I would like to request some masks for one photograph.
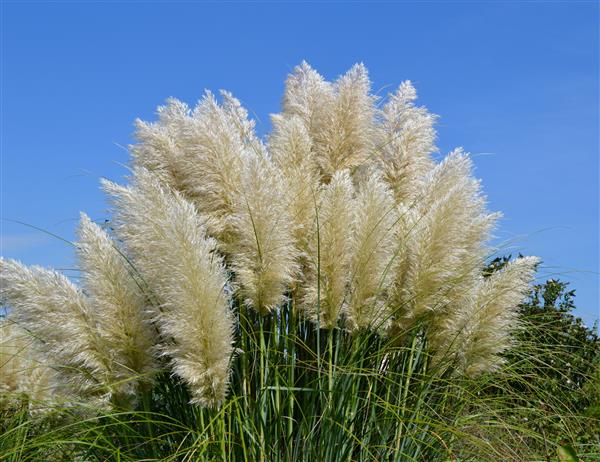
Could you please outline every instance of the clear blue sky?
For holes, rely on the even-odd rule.
[[[589,323],[599,317],[598,304],[598,121],[598,2],[557,2],[297,3],[201,3],[77,2],[2,3],[2,218],[24,221],[72,240],[80,209],[99,220],[107,217],[105,200],[97,185],[100,176],[121,180],[135,117],[153,119],[155,107],[171,95],[193,104],[205,89],[230,89],[257,116],[261,133],[269,129],[269,114],[278,111],[285,77],[303,58],[330,79],[361,60],[369,67],[376,90],[388,86],[390,90],[404,79],[413,79],[423,103],[440,116],[439,145],[443,153],[459,145],[471,152],[493,209],[505,213],[497,238],[513,242],[507,252],[540,255],[545,263],[539,278],[558,276],[576,288],[579,313]],[[73,268],[73,251],[67,244],[32,229],[3,220],[1,254],[29,264]]]

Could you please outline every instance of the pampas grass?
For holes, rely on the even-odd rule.
[[[133,187],[121,187],[107,181],[103,182],[105,190],[112,196],[116,206],[116,233],[123,241],[135,268],[139,269],[141,279],[148,287],[149,294],[154,300],[153,321],[158,327],[160,335],[159,346],[162,354],[169,358],[173,372],[182,378],[190,388],[193,402],[209,406],[218,404],[226,397],[233,328],[226,287],[227,277],[222,260],[215,252],[217,243],[206,235],[206,225],[190,203],[178,194],[166,189],[148,170],[138,169],[135,173]]]
[[[0,322],[0,378],[0,409],[4,409],[14,404],[14,399],[25,398],[30,409],[35,409],[37,404],[43,403],[47,405],[54,402],[55,397],[59,390],[58,375],[55,370],[48,366],[35,347],[35,339],[10,319]]]
[[[154,333],[147,317],[147,298],[140,286],[130,265],[116,244],[104,230],[82,213],[79,230],[80,240],[77,244],[78,259],[83,276],[82,286],[87,296],[88,304],[93,307],[96,324],[95,328],[100,336],[110,357],[108,362],[111,366],[110,375],[103,380],[112,387],[113,400],[135,399],[138,393],[137,384],[138,380],[150,380],[157,366],[151,351],[154,345]]]
[[[329,184],[323,186],[320,191],[319,202],[316,206],[315,224],[309,245],[309,262],[311,266],[307,269],[306,275],[304,307],[307,312],[317,324],[332,328],[336,326],[340,315],[347,303],[346,294],[349,278],[352,238],[352,223],[354,212],[353,186],[349,173],[345,171],[340,171],[334,175]]]
[[[102,181],[114,207],[109,233],[82,214],[77,250],[82,277],[80,288],[57,272],[2,259],[1,300],[11,307],[11,319],[36,339],[36,349],[77,397],[88,404],[93,395],[125,414],[96,409],[89,424],[75,425],[83,446],[72,450],[93,460],[114,455],[112,441],[118,441],[119,460],[156,459],[167,452],[166,460],[434,460],[454,457],[453,448],[464,447],[467,410],[479,377],[503,369],[502,353],[513,345],[512,332],[518,325],[518,305],[526,294],[538,260],[522,257],[490,276],[484,276],[490,234],[499,215],[490,212],[468,155],[458,148],[440,162],[434,161],[436,116],[415,105],[416,89],[406,81],[382,103],[372,94],[367,70],[361,63],[330,83],[303,61],[287,79],[281,114],[272,115],[273,131],[263,144],[240,101],[226,91],[218,98],[208,91],[194,109],[172,98],[159,110],[157,122],[138,121],[129,185]],[[495,453],[484,435],[478,442]]]
[[[369,175],[356,194],[355,213],[351,249],[348,314],[349,322],[353,328],[378,329],[384,332],[393,315],[387,298],[393,282],[397,262],[396,227],[398,223],[397,209],[392,192],[377,173]]]
[[[83,292],[61,274],[37,266],[27,267],[16,261],[3,259],[0,262],[0,295],[3,302],[10,304],[14,311],[10,319],[31,334],[38,344],[39,351],[46,356],[48,365],[58,368],[73,388],[82,393],[95,393],[98,389],[108,385],[103,379],[110,375],[110,352],[96,327],[95,315]]]

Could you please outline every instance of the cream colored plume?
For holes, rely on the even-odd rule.
[[[293,70],[295,71],[287,78],[283,101],[283,116],[287,118],[296,116],[301,120],[313,141],[319,139],[319,135],[330,121],[329,115],[335,100],[335,92],[333,86],[304,61]]]
[[[264,314],[274,309],[284,301],[285,294],[292,284],[297,263],[297,252],[293,237],[294,227],[288,210],[282,200],[284,193],[283,179],[277,169],[261,156],[247,159],[240,182],[239,193],[232,204],[233,212],[229,219],[233,231],[231,239],[225,242],[223,248],[228,255],[237,283],[240,287],[239,292],[247,304]]]
[[[335,82],[334,87],[336,98],[334,103],[329,109],[328,121],[318,135],[315,142],[318,160],[326,179],[330,177],[337,171],[347,169],[351,171],[361,166],[367,161],[373,150],[374,110],[375,97],[370,94],[370,82],[366,67],[361,64],[357,64]]]
[[[154,344],[157,339],[146,313],[147,298],[142,290],[143,282],[135,272],[125,256],[104,230],[90,220],[86,215],[82,213],[79,230],[80,240],[77,244],[79,266],[82,271],[82,280],[83,288],[88,296],[88,302],[93,308],[98,332],[109,355],[108,362],[108,375],[105,379],[115,395],[114,400],[136,395],[138,381],[150,381],[157,366],[152,353]]]
[[[284,96],[283,115],[287,117],[298,116],[304,123],[313,143],[314,158],[321,171],[324,181],[328,182],[335,172],[346,169],[353,171],[364,164],[372,154],[374,143],[373,139],[375,110],[374,105],[376,98],[370,94],[370,83],[366,67],[358,63],[333,84],[327,82],[304,61],[288,79]]]
[[[435,331],[445,320],[447,311],[472,287],[473,283],[480,275],[487,250],[484,244],[498,216],[485,212],[485,198],[481,195],[479,182],[471,177],[471,160],[460,150],[455,150],[427,175],[418,203],[404,215],[403,234],[399,238],[402,248],[400,255],[394,301],[398,314],[398,325],[403,329],[411,328],[415,322],[426,320]]]
[[[415,89],[410,81],[404,81],[395,93],[389,95],[389,99],[378,115],[381,121],[379,128],[380,137],[376,147],[377,157],[386,179],[395,193],[397,200],[411,205],[420,193],[424,184],[425,176],[435,166],[430,154],[436,151],[435,142],[436,134],[433,126],[437,117],[431,114],[423,107],[418,107],[413,104],[417,97]]]
[[[309,243],[309,262],[310,266],[306,275],[306,293],[303,305],[304,309],[313,320],[318,321],[321,326],[328,328],[336,326],[339,316],[345,308],[350,269],[352,238],[352,228],[355,211],[354,188],[348,171],[340,171],[333,175],[330,183],[322,188],[317,206],[317,215],[315,219],[315,225]]]
[[[304,255],[307,250],[309,236],[314,226],[316,202],[320,179],[312,151],[312,142],[304,124],[298,116],[285,117],[275,114],[272,118],[273,126],[273,131],[269,139],[269,151],[276,167],[281,172],[284,181],[283,188],[285,204],[293,224],[293,233],[298,252]]]
[[[393,194],[377,173],[372,173],[361,186],[356,198],[351,251],[350,276],[350,293],[348,307],[348,317],[350,325],[355,329],[369,328],[383,331],[391,320],[392,314],[387,298],[394,279],[397,261],[396,242],[399,217]]]
[[[69,383],[75,390],[83,392],[102,390],[105,384],[103,380],[109,372],[109,357],[105,342],[99,333],[94,311],[85,298],[84,294],[64,276],[55,271],[44,269],[36,266],[27,267],[14,260],[0,259],[0,298],[2,303],[10,306],[13,320],[33,335],[40,343],[40,350],[48,359],[48,366],[60,368],[61,374],[68,378]]]
[[[57,373],[45,363],[44,357],[37,351],[35,338],[10,319],[0,320],[0,409],[10,406],[16,400],[25,398],[31,410],[42,408],[55,402],[59,392],[59,382]]]
[[[135,136],[139,143],[129,146],[134,166],[146,168],[154,173],[163,182],[178,190],[183,190],[189,172],[190,164],[193,164],[193,155],[189,151],[189,146],[183,142],[184,134],[190,130],[191,121],[190,110],[186,104],[173,98],[169,98],[166,105],[158,108],[159,121],[152,123],[145,122],[139,119],[135,120],[136,130]]]
[[[229,376],[229,364],[232,352],[233,321],[229,307],[229,300],[223,289],[228,280],[222,260],[216,252],[216,241],[206,237],[206,221],[198,215],[193,205],[176,192],[172,192],[147,170],[136,169],[131,187],[121,187],[106,181],[103,185],[114,201],[116,234],[122,239],[133,265],[151,290],[156,301],[155,318],[163,338],[162,350],[171,360],[174,373],[186,382],[192,394],[192,401],[207,406],[216,405],[225,398]]]
[[[156,173],[160,179],[194,203],[200,213],[209,213],[214,217],[211,232],[222,237],[228,233],[227,219],[232,211],[231,207],[232,199],[239,185],[246,148],[241,130],[238,111],[231,104],[227,107],[220,106],[212,93],[208,92],[193,111],[189,110],[186,105],[174,99],[169,100],[167,106],[159,108],[159,122],[155,124],[138,123],[137,137],[140,143],[132,147],[135,165],[143,167]]]
[[[511,333],[518,327],[518,306],[526,297],[539,259],[535,257],[524,257],[510,262],[502,269],[486,277],[480,276],[477,283],[451,319],[443,333],[444,343],[438,347],[438,355],[449,355],[457,357],[461,372],[471,376],[496,369],[503,361],[501,354],[512,345]]]
[[[295,230],[289,209],[281,199],[284,194],[283,179],[268,157],[263,145],[254,134],[254,125],[241,105],[230,93],[222,92],[222,105],[208,91],[203,99],[191,113],[184,104],[172,99],[166,107],[159,110],[160,118],[158,124],[139,123],[138,138],[141,142],[133,148],[135,164],[155,172],[161,180],[193,202],[199,212],[212,218],[207,223],[208,233],[217,238],[236,274],[236,281],[242,297],[257,310],[266,312],[282,301],[292,282],[297,256],[292,237]]]

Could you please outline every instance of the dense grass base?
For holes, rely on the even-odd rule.
[[[297,316],[291,304],[275,313],[263,317],[240,306],[237,352],[232,361],[232,373],[229,398],[219,408],[208,409],[188,404],[191,397],[184,385],[166,373],[157,376],[152,384],[141,390],[135,409],[103,411],[83,404],[30,414],[28,409],[15,407],[4,411],[0,441],[0,459],[8,461],[140,461],[378,461],[545,460],[543,453],[556,455],[556,443],[545,439],[542,433],[523,423],[522,416],[531,414],[515,405],[509,393],[494,393],[508,380],[501,375],[472,381],[453,377],[451,365],[431,363],[422,332],[405,333],[402,339],[383,338],[371,332],[349,333],[339,329],[328,331],[316,329],[313,323]],[[537,418],[552,414],[552,409],[535,411]]]

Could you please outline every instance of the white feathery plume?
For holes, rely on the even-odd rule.
[[[371,85],[366,67],[362,64],[357,64],[334,83],[335,101],[327,107],[328,112],[326,121],[315,135],[314,141],[317,158],[326,181],[337,171],[347,169],[352,172],[366,162],[372,153],[373,146],[374,122],[375,111],[374,106],[375,97],[369,94]]]
[[[406,235],[399,237],[403,247],[400,259],[394,304],[400,313],[398,324],[404,324],[403,328],[409,328],[417,321],[427,317],[434,331],[445,320],[445,313],[470,287],[474,279],[478,277],[486,251],[484,244],[498,216],[485,212],[485,198],[481,195],[479,182],[471,177],[471,160],[460,150],[456,150],[426,176],[422,197],[415,211],[405,216],[410,221],[401,228],[406,230]]]
[[[46,365],[43,356],[37,351],[36,346],[37,341],[28,333],[9,318],[0,321],[0,409],[8,407],[13,400],[25,397],[31,410],[36,410],[55,401],[59,390],[59,382],[57,372]]]
[[[180,141],[186,148],[189,159],[186,163],[186,175],[181,192],[195,203],[200,213],[209,215],[220,224],[215,232],[208,230],[226,242],[229,237],[230,229],[229,217],[234,213],[233,206],[239,196],[245,164],[249,157],[264,156],[264,148],[253,132],[254,122],[248,119],[248,114],[237,99],[227,92],[221,92],[223,102],[220,106],[215,97],[209,91],[192,112],[189,127],[181,132]]]
[[[513,345],[511,334],[518,326],[518,305],[526,298],[534,272],[539,262],[538,257],[524,257],[510,262],[503,268],[487,277],[480,276],[468,297],[453,316],[443,333],[444,341],[438,348],[438,354],[445,355],[450,354],[457,357],[459,362],[459,372],[472,376],[497,369],[504,362],[500,354]]]
[[[312,141],[305,125],[300,117],[295,115],[290,116],[281,114],[275,114],[271,116],[273,128],[269,138],[268,150],[275,164],[284,171],[306,167],[310,168],[311,163],[314,163],[312,148]]]
[[[397,200],[410,205],[420,193],[426,175],[434,166],[431,154],[436,151],[435,142],[436,135],[434,125],[437,117],[429,113],[426,108],[413,105],[417,95],[415,89],[410,81],[404,81],[394,94],[390,94],[387,102],[379,113],[380,124],[377,150],[380,165],[384,173],[384,177],[395,192]]]
[[[247,112],[230,93],[222,92],[223,104],[220,109],[236,131],[243,148],[239,150],[239,162],[235,175],[238,183],[227,189],[229,213],[223,220],[226,224],[227,233],[220,235],[223,250],[234,271],[240,295],[248,304],[261,313],[265,313],[273,309],[284,300],[286,292],[292,284],[296,270],[297,256],[293,238],[294,226],[289,210],[281,199],[285,194],[284,179],[269,157],[263,144],[254,134],[254,122],[249,119]]]
[[[309,260],[311,268],[307,278],[303,307],[309,316],[322,327],[331,328],[335,326],[346,304],[347,287],[349,280],[352,238],[352,224],[355,212],[354,187],[348,171],[344,170],[335,173],[329,184],[322,187],[317,208],[317,216],[315,222],[315,228],[309,242]]]
[[[188,157],[181,142],[180,134],[190,122],[190,110],[186,104],[174,98],[169,98],[165,106],[160,106],[157,111],[160,120],[154,123],[149,123],[139,119],[135,120],[136,131],[135,136],[139,143],[129,146],[134,166],[146,168],[154,173],[164,183],[178,190],[182,189],[187,172]]]
[[[238,195],[232,205],[233,213],[229,218],[234,236],[224,244],[224,249],[228,254],[239,287],[239,291],[247,304],[263,314],[277,307],[284,299],[285,293],[292,284],[297,263],[297,253],[293,237],[294,225],[285,204],[281,199],[284,193],[283,180],[279,172],[265,158],[257,157],[249,158],[245,164]]]
[[[141,124],[145,131],[139,133],[141,144],[134,148],[134,156],[137,165],[147,166],[152,170],[157,167],[159,177],[174,189],[179,191],[194,204],[199,212],[211,218],[207,223],[208,232],[219,239],[221,250],[225,252],[235,272],[241,296],[258,311],[266,312],[283,300],[285,292],[291,284],[296,255],[292,242],[293,222],[285,205],[278,198],[284,194],[281,176],[268,158],[264,147],[254,134],[254,122],[248,119],[248,113],[230,93],[221,92],[222,102],[220,106],[212,93],[208,92],[191,114],[184,104],[172,100],[167,107],[160,110],[159,126],[164,126],[171,142],[160,142],[160,150],[154,149],[157,128],[151,130]],[[162,172],[162,165],[171,165],[168,175]]]
[[[490,213],[486,211],[486,199],[481,190],[481,182],[472,176],[473,166],[470,156],[459,147],[452,152],[426,176],[425,183],[418,204],[421,213],[426,215],[443,203],[447,207],[456,207],[453,223],[454,229],[461,232],[451,233],[448,228],[449,239],[454,240],[454,249],[472,263],[469,267],[480,265],[486,255],[488,249],[485,244],[496,222],[501,216],[499,212]]]
[[[335,100],[335,92],[332,85],[328,82],[307,63],[304,61],[299,65],[295,67],[293,73],[289,75],[286,81],[283,103],[283,116],[288,117],[297,116],[302,120],[312,140],[317,139],[319,134],[329,122],[329,112]]]
[[[273,126],[273,131],[269,139],[268,147],[274,163],[283,176],[284,198],[288,212],[294,226],[293,233],[298,252],[303,255],[307,252],[308,238],[314,226],[316,200],[316,196],[319,185],[319,176],[311,153],[312,142],[304,124],[298,116],[286,117],[275,114],[272,118]]]
[[[173,372],[186,382],[192,394],[192,402],[207,406],[216,405],[225,398],[229,376],[229,363],[232,353],[233,321],[227,296],[223,289],[227,281],[224,265],[216,250],[216,241],[206,237],[206,222],[196,211],[194,205],[183,198],[179,193],[168,190],[149,172],[143,169],[135,169],[132,187],[121,187],[107,181],[103,182],[105,189],[112,196],[116,206],[115,223],[117,235],[122,239],[133,264],[153,291],[159,305],[156,311],[156,321],[164,338],[163,350],[172,361]]]
[[[116,398],[135,395],[138,381],[148,381],[157,366],[152,354],[155,336],[146,314],[147,300],[130,264],[107,233],[82,212],[79,230],[80,240],[77,244],[79,263],[83,276],[83,288],[88,296],[88,302],[94,309],[98,331],[110,356],[108,384],[114,391]]]
[[[59,367],[62,373],[77,392],[97,391],[105,383],[104,379],[109,369],[109,358],[105,343],[99,334],[94,310],[87,302],[83,293],[62,274],[36,266],[27,267],[16,261],[2,258],[0,262],[0,300],[12,308],[11,315],[14,321],[33,335],[40,341],[40,350],[49,360],[49,365]]]
[[[377,173],[373,172],[360,187],[356,197],[350,268],[350,294],[348,306],[348,320],[352,329],[368,328],[383,331],[391,319],[390,307],[387,298],[390,287],[394,279],[397,259],[396,250],[396,228],[399,219],[393,193]]]
[[[242,110],[238,102],[227,93],[224,106],[219,105],[213,94],[207,91],[204,97],[193,111],[189,110],[186,105],[174,99],[169,100],[167,106],[159,108],[159,121],[153,125],[139,122],[137,135],[140,143],[132,147],[134,165],[143,167],[154,172],[173,189],[181,192],[186,198],[194,203],[200,213],[209,214],[215,219],[211,224],[210,233],[220,236],[228,234],[227,218],[231,212],[232,197],[235,193],[239,184],[247,149],[246,140],[249,121],[240,120]]]
[[[354,66],[333,84],[327,82],[305,62],[302,62],[287,79],[283,105],[283,117],[300,117],[313,143],[312,149],[316,163],[319,167],[324,181],[328,182],[336,171],[347,169],[353,171],[364,164],[372,153],[375,115],[374,102],[376,98],[370,94],[370,83],[366,67],[360,63]]]

